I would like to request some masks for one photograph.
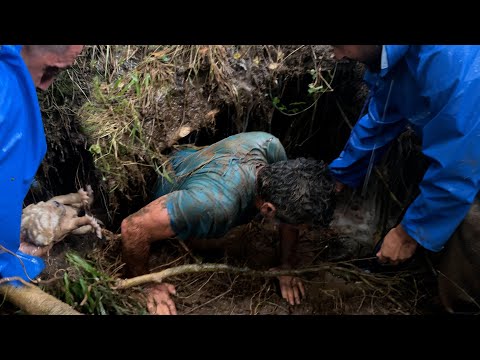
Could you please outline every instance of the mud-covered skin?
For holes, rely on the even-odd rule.
[[[36,250],[32,252],[32,248],[38,247],[49,248],[54,244],[64,239],[68,234],[85,234],[93,231],[100,239],[102,236],[101,229],[96,219],[88,215],[79,216],[81,210],[89,207],[93,202],[93,191],[89,185],[85,191],[82,187],[78,192],[54,197],[46,202],[41,202],[27,206],[22,212],[21,233],[22,242],[20,248],[23,251],[34,255],[38,255]]]

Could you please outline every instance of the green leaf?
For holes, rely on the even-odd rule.
[[[94,155],[101,155],[102,151],[101,150],[101,146],[98,144],[92,144],[89,148],[89,152]]]

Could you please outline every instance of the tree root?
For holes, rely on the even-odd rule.
[[[75,310],[69,305],[46,293],[36,286],[29,284],[29,286],[17,287],[10,285],[0,285],[0,294],[4,296],[6,300],[10,302],[26,313],[32,315],[84,315]]]
[[[298,275],[311,272],[317,272],[332,269],[331,265],[320,266],[302,269],[276,270],[261,271],[259,270],[253,270],[246,267],[235,267],[223,264],[188,264],[166,269],[160,272],[148,274],[128,279],[119,280],[114,288],[115,289],[124,289],[140,285],[151,282],[161,283],[165,278],[186,273],[211,272],[221,272],[238,273],[246,275],[269,277],[276,277],[282,275]]]

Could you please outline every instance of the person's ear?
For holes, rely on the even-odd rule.
[[[272,218],[275,217],[276,212],[276,208],[272,203],[268,202],[264,202],[260,207],[260,211],[263,216],[268,218]]]

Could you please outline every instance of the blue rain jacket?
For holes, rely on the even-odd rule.
[[[431,162],[420,185],[420,194],[409,207],[401,223],[409,235],[425,248],[434,251],[441,250],[469,210],[479,190],[480,165],[480,46],[470,46],[426,45],[422,46],[404,45],[384,45],[380,73],[365,72],[365,79],[370,89],[370,99],[367,114],[357,122],[345,147],[339,157],[330,164],[330,169],[337,180],[351,187],[357,187],[365,176],[370,160],[377,162],[389,143],[401,133],[408,123],[422,137],[422,152]]]
[[[43,259],[21,253],[18,249],[20,244],[20,230],[23,201],[46,152],[46,143],[43,125],[35,87],[28,70],[20,55],[21,46],[1,45],[0,50],[0,244],[10,252],[0,249],[0,278],[18,276],[28,281],[38,276],[44,267]],[[13,282],[15,286],[21,282]]]

